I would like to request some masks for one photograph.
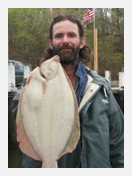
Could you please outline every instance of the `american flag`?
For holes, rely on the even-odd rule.
[[[94,12],[93,8],[88,8],[87,11],[83,17],[82,22],[83,23],[87,22],[88,21],[93,17],[94,13]]]

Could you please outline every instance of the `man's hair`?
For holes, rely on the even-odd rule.
[[[75,16],[67,15],[60,15],[56,17],[55,17],[52,22],[50,26],[49,33],[49,39],[52,40],[53,36],[53,27],[56,23],[67,20],[71,21],[73,23],[77,24],[79,32],[80,40],[83,36],[84,38],[84,32],[83,27],[81,23]],[[90,47],[85,45],[84,47],[80,49],[79,56],[79,58],[81,61],[88,62],[90,59],[91,50]],[[53,50],[50,48],[49,47],[44,55],[44,60],[46,60],[52,57],[53,57],[54,53],[53,55]]]
[[[77,18],[73,16],[66,15],[64,16],[60,15],[56,17],[55,17],[52,22],[50,28],[49,33],[49,37],[52,41],[53,33],[53,27],[56,23],[67,20],[71,21],[73,23],[77,24],[79,32],[80,39],[81,38],[84,36],[84,32],[83,27],[81,23]]]

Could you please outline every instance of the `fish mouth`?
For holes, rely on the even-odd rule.
[[[40,66],[39,71],[41,76],[45,79],[47,79],[43,73],[42,72],[41,68]]]

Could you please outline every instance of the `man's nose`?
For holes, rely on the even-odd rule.
[[[69,44],[69,40],[68,36],[64,35],[63,38],[63,43],[67,44],[68,42]]]

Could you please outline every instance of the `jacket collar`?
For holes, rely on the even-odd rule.
[[[87,68],[88,72],[88,75],[92,77],[93,78],[93,82],[99,85],[104,87],[106,90],[107,94],[109,94],[111,90],[111,88],[107,80],[103,77],[99,75],[94,71],[90,70],[92,69]]]
[[[88,68],[87,69],[87,73],[88,71],[87,77],[88,75],[88,80],[89,80],[86,86],[84,96],[79,106],[79,112],[82,108],[86,103],[86,102],[90,100],[101,87],[103,87],[104,91],[104,95],[107,96],[110,92],[110,87],[107,81],[103,77],[99,75],[95,72]]]
[[[93,78],[89,75],[88,76],[88,80],[89,80],[86,86],[85,93],[83,98],[79,106],[79,112],[81,109],[85,104],[95,93],[99,88],[100,86],[97,84],[93,82]]]

